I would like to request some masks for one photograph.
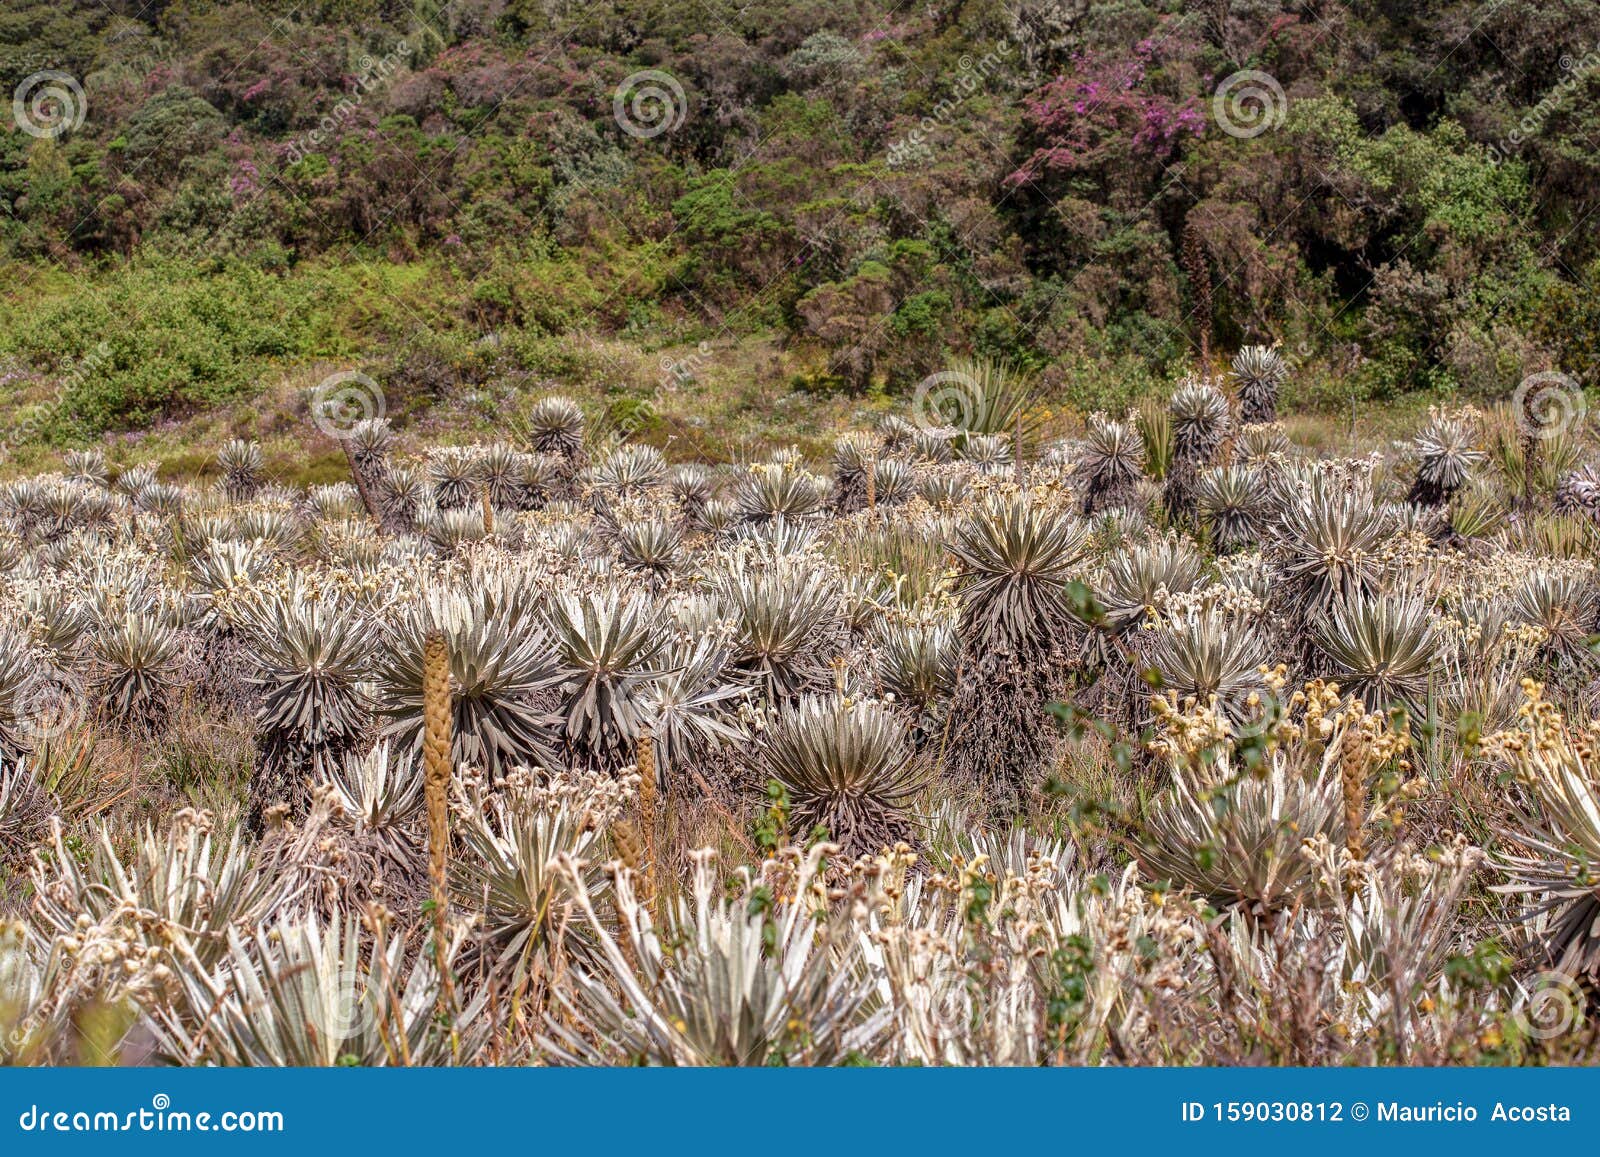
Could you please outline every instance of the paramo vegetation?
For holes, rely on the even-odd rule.
[[[844,434],[826,461],[791,452],[706,466],[606,433],[570,398],[537,398],[494,444],[403,447],[383,419],[347,431],[348,482],[297,490],[268,479],[252,443],[222,446],[214,483],[181,485],[89,452],[0,490],[0,1056],[17,1063],[134,1060],[176,1064],[835,1064],[1548,1063],[1595,1060],[1599,835],[1596,446],[1560,410],[1440,409],[1411,437],[1358,458],[1309,455],[1273,420],[1288,373],[1277,350],[1248,348],[1225,374],[1191,375],[1140,411],[1093,416],[1083,439],[1040,440],[1030,423],[1029,382],[1004,366],[974,364],[964,425],[889,420]]]

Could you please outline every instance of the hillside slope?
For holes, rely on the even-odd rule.
[[[393,418],[456,424],[548,380],[651,438],[687,437],[692,416],[735,438],[824,432],[861,405],[885,405],[962,353],[1035,368],[1048,398],[1081,409],[1123,406],[1207,352],[1276,340],[1299,363],[1296,403],[1384,401],[1412,393],[1503,397],[1524,373],[1553,367],[1588,381],[1600,343],[1593,209],[1599,204],[1600,12],[1594,2],[1378,5],[967,0],[944,8],[787,0],[579,5],[528,0],[258,2],[21,0],[0,13],[0,69],[17,102],[0,146],[0,245],[8,282],[0,320],[8,446],[23,461],[112,432],[176,429],[175,445],[227,432],[270,437],[274,414],[329,372],[362,372],[381,384]],[[686,404],[673,387],[693,380],[715,386]]]

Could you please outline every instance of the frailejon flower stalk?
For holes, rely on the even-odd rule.
[[[448,916],[447,874],[448,862],[448,793],[451,776],[451,701],[449,656],[444,635],[437,631],[427,637],[424,653],[424,724],[423,749],[429,852],[429,872],[432,897],[434,951],[439,977],[439,999],[441,1016],[449,1016],[455,1005],[454,986],[450,969],[447,920]]]
[[[641,733],[638,740],[638,771],[640,778],[640,823],[642,828],[645,860],[645,898],[652,907],[658,903],[658,854],[657,843],[658,801],[657,778],[653,734],[647,726]]]

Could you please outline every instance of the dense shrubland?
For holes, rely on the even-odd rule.
[[[21,399],[33,405],[67,384],[34,433],[57,444],[253,396],[283,371],[320,358],[363,363],[389,385],[397,422],[514,372],[645,400],[652,389],[591,352],[593,334],[656,348],[771,336],[783,355],[759,374],[808,393],[900,391],[962,352],[1038,367],[1048,391],[1085,409],[1120,409],[1177,374],[1196,348],[1279,342],[1301,362],[1300,398],[1342,404],[1423,389],[1482,401],[1530,371],[1555,367],[1586,380],[1597,358],[1594,131],[1600,13],[1591,1],[1378,5],[968,0],[932,9],[865,3],[563,5],[525,0],[154,3],[23,0],[0,14],[0,75],[9,90],[44,68],[77,77],[88,105],[81,126],[55,139],[0,135],[0,244],[12,267],[0,339]],[[1283,90],[1282,119],[1252,138],[1221,130],[1212,98],[1241,69],[1267,73]],[[649,69],[677,85],[670,131],[631,136],[616,109],[627,79]]]
[[[351,482],[294,490],[267,478],[253,444],[223,446],[212,485],[177,485],[86,451],[0,491],[0,1019],[3,1056],[18,1063],[137,1059],[184,1064],[658,1063],[662,1064],[1543,1063],[1594,1059],[1600,790],[1595,753],[1599,485],[1582,423],[1535,429],[1505,410],[1441,409],[1412,440],[1356,459],[1310,456],[1268,421],[1285,375],[1274,350],[1245,350],[1229,375],[1177,382],[1168,405],[1091,421],[1081,440],[1034,441],[1021,382],[998,367],[969,366],[999,433],[891,420],[842,436],[829,463],[794,454],[708,466],[597,433],[576,403],[550,396],[526,407],[501,444],[402,448],[382,420],[349,431]]]

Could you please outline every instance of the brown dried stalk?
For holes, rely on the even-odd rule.
[[[432,632],[425,641],[423,678],[424,724],[423,749],[429,852],[429,873],[432,895],[434,954],[440,981],[440,1013],[448,1016],[455,1007],[454,983],[449,964],[447,921],[448,814],[447,801],[452,772],[452,708],[448,649],[442,632]]]
[[[611,836],[617,859],[623,867],[637,874],[641,864],[641,839],[632,822],[622,818],[612,825]],[[631,936],[626,934],[627,921],[621,905],[617,904],[616,913],[619,930],[618,942],[625,960],[631,970],[638,971],[638,960]],[[613,904],[617,895],[613,892]]]
[[[1025,474],[1023,450],[1023,411],[1019,407],[1015,419],[1014,442],[1013,446],[1014,458],[1014,481],[1019,488],[1023,486],[1025,481]]]
[[[1180,262],[1189,279],[1193,303],[1192,312],[1195,318],[1201,352],[1200,357],[1202,373],[1209,376],[1213,317],[1212,283],[1203,242],[1195,222],[1186,222],[1182,233]]]

